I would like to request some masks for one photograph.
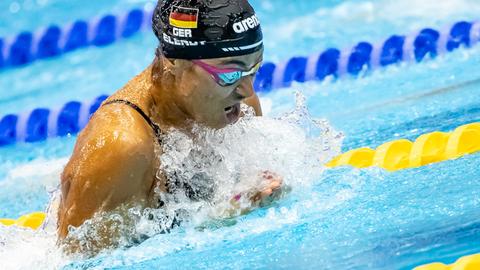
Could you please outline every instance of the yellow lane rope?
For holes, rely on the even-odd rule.
[[[45,213],[41,212],[35,212],[22,216],[16,220],[12,219],[0,219],[0,225],[11,226],[15,225],[16,226],[25,228],[29,228],[35,230],[39,228],[45,219],[46,215]]]
[[[480,151],[480,123],[473,123],[461,126],[449,133],[439,132],[434,132],[422,135],[413,142],[405,139],[394,140],[381,145],[374,150],[369,148],[361,148],[352,150],[338,156],[325,165],[328,167],[351,166],[358,168],[362,168],[374,166],[383,168],[389,171],[393,171],[410,168],[420,167],[429,164],[457,158]]]
[[[462,257],[460,258],[454,263],[450,265],[446,265],[442,263],[433,263],[416,267],[414,270],[479,270],[480,268],[480,254],[474,254],[476,255],[471,255]]]

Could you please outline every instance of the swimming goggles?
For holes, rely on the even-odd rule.
[[[239,69],[231,69],[233,68],[222,69],[208,64],[200,60],[192,60],[192,62],[202,68],[211,75],[217,83],[221,86],[229,86],[234,84],[244,77],[249,76],[256,73],[259,69],[261,65],[261,62],[257,63],[251,70],[247,71],[243,71]]]

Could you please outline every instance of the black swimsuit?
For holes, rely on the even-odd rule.
[[[174,193],[175,190],[182,188],[188,198],[194,201],[205,200],[211,200],[214,192],[215,186],[213,182],[207,180],[209,178],[201,174],[195,174],[192,179],[182,179],[176,171],[166,174],[166,187],[168,193]],[[127,100],[118,99],[106,101],[103,105],[114,104],[124,104],[131,107],[139,113],[152,128],[155,133],[159,146],[162,146],[162,136],[164,135],[159,126],[152,121],[142,109],[135,104]],[[163,201],[159,200],[159,207],[165,205]],[[214,153],[210,154],[214,156]]]
[[[135,104],[127,100],[117,99],[113,99],[115,100],[110,100],[105,102],[102,106],[112,104],[124,104],[131,107],[139,113],[152,128],[155,133],[155,135],[160,145],[162,145],[162,137],[161,139],[162,132],[159,126],[152,121],[146,114],[142,109]]]
[[[142,109],[135,104],[127,100],[119,99],[113,99],[115,100],[110,100],[106,102],[101,106],[103,106],[111,104],[124,104],[132,108],[140,114],[151,127],[153,130],[160,147],[162,146],[162,132],[159,126],[152,121]],[[161,200],[159,200],[159,207],[162,207],[166,204]],[[167,187],[169,186],[169,182],[167,178]]]
[[[209,180],[209,177],[200,174],[196,174],[190,179],[182,179],[182,177],[174,171],[175,172],[165,175],[167,192],[172,194],[179,189],[184,191],[186,196],[192,201],[207,200],[211,200],[215,190],[215,184]],[[132,108],[140,114],[151,127],[161,148],[163,141],[162,137],[164,134],[158,125],[154,123],[140,107],[130,101],[121,99],[115,99],[104,102],[102,106],[113,104],[124,104]],[[171,228],[181,225],[182,215],[181,211],[175,211],[172,222],[171,227],[166,229],[165,232],[169,232]],[[161,208],[165,205],[165,202],[159,198],[158,201],[158,207]]]
[[[155,134],[155,135],[160,147],[162,144],[162,132],[159,126],[152,121],[142,109],[135,104],[127,100],[119,99],[115,99],[113,100],[109,100],[102,104],[102,106],[113,104],[124,104],[132,108],[140,114],[151,127]],[[172,230],[175,227],[180,225],[181,221],[177,212],[176,212],[172,220],[172,223],[170,228],[167,228],[160,233],[169,233],[171,228]],[[147,239],[146,235],[139,235],[131,240],[136,244],[140,243]],[[158,202],[158,207],[161,208],[166,204],[159,197]],[[170,186],[170,182],[167,178],[167,187]],[[153,215],[149,218],[153,219]]]

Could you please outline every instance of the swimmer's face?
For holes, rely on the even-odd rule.
[[[208,71],[208,66],[221,70],[226,69],[232,69],[244,71],[255,71],[255,66],[262,61],[263,49],[254,53],[248,55],[233,57],[210,59],[201,60],[202,63],[195,63],[191,61],[183,60],[179,60],[184,64],[177,64],[183,66],[183,72],[176,72],[176,76],[175,83],[178,89],[180,103],[188,115],[196,121],[212,128],[221,128],[237,121],[240,115],[240,102],[245,99],[254,96],[253,83],[255,73],[244,77],[229,86],[221,82],[219,83],[217,78]]]

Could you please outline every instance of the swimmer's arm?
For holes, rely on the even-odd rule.
[[[67,235],[69,226],[78,227],[96,214],[108,212],[124,204],[142,201],[153,183],[145,180],[149,178],[153,158],[153,154],[149,145],[144,138],[121,131],[110,135],[98,136],[94,139],[79,138],[73,156],[63,172],[61,185],[62,197],[58,215],[58,230],[60,239],[64,239]],[[95,253],[102,249],[115,246],[116,240],[119,236],[116,228],[111,227],[107,224],[98,224],[101,229],[100,241],[96,240],[89,244],[93,250],[86,251]],[[80,251],[79,245],[74,240],[67,249],[74,252]],[[152,140],[147,138],[147,142]]]
[[[256,93],[255,92],[252,96],[243,100],[243,103],[247,105],[252,107],[254,109],[256,116],[262,116],[262,111],[260,101]]]

